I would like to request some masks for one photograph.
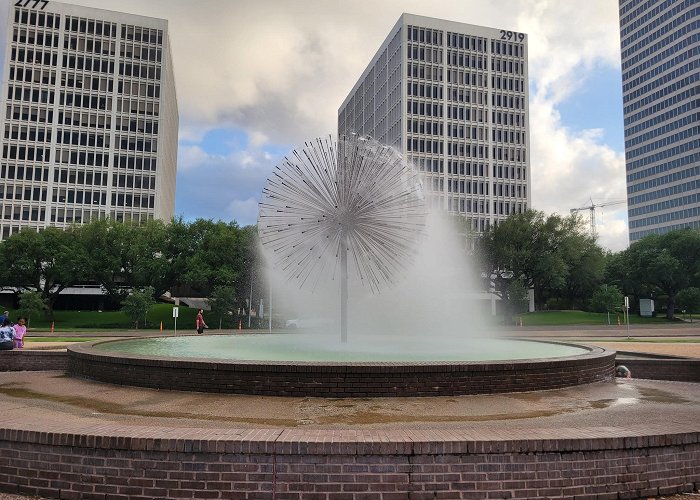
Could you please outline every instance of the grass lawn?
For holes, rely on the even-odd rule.
[[[84,342],[88,341],[99,340],[97,338],[81,337],[53,337],[55,336],[48,337],[44,336],[36,337],[32,337],[28,336],[24,338],[25,342]]]
[[[587,312],[575,310],[568,311],[541,311],[523,314],[522,319],[524,326],[548,326],[571,325],[608,325],[608,315],[604,313]],[[667,324],[671,323],[663,317],[649,318],[644,318],[630,313],[630,324]],[[616,325],[618,316],[611,313],[610,318],[611,324]],[[624,319],[621,313],[619,316],[620,323],[624,325]]]
[[[54,332],[81,330],[133,330],[135,327],[133,323],[123,311],[106,311],[102,312],[94,311],[54,310]],[[161,321],[164,329],[173,330],[174,322],[171,304],[156,304],[151,307],[147,316],[147,326],[139,324],[139,329],[146,329],[159,330]],[[194,329],[195,319],[197,310],[179,305],[179,315],[177,319],[178,329]],[[51,331],[51,321],[43,318],[34,318],[30,321],[29,328],[30,332],[35,331]],[[16,320],[16,314],[10,310],[10,317]]]

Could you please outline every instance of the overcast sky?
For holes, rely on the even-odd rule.
[[[268,174],[281,157],[306,140],[337,133],[337,110],[402,12],[527,33],[529,46],[532,207],[547,213],[556,212],[566,216],[571,208],[626,199],[618,19],[617,2],[608,0],[435,0],[431,2],[406,0],[74,0],[70,3],[168,19],[175,69],[180,117],[176,213],[190,220],[200,217],[236,221],[242,225],[256,223],[258,198]],[[628,246],[625,203],[596,210],[597,228],[602,245],[615,251]]]

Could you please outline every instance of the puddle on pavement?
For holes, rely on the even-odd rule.
[[[638,390],[642,400],[659,403],[671,403],[682,404],[691,402],[691,401],[675,394],[658,389],[651,388],[639,387]]]

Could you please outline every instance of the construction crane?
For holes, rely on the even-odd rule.
[[[595,217],[595,209],[598,208],[626,203],[626,200],[616,200],[608,202],[599,203],[597,204],[593,202],[592,197],[590,200],[590,205],[582,207],[569,209],[571,214],[581,211],[588,210],[590,214],[590,227],[591,235],[594,239],[597,237]]]

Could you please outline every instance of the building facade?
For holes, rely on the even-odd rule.
[[[425,190],[432,206],[466,218],[473,232],[479,233],[511,214],[522,212],[530,206],[527,34],[501,29],[495,29],[407,14],[403,14],[391,31],[339,109],[338,118],[338,135],[354,133],[371,136],[383,143],[393,146],[408,158],[423,175]]]
[[[700,83],[700,4],[693,0],[620,0],[619,5],[625,138],[627,195],[630,242],[635,241],[651,233],[664,233],[674,229],[690,227],[700,229]]]
[[[168,220],[174,215],[178,122],[178,114],[167,21],[158,19],[42,0],[26,2],[10,2],[4,51],[0,131],[2,154],[0,161],[0,241],[25,228],[65,227],[99,218],[140,221],[156,218]]]

